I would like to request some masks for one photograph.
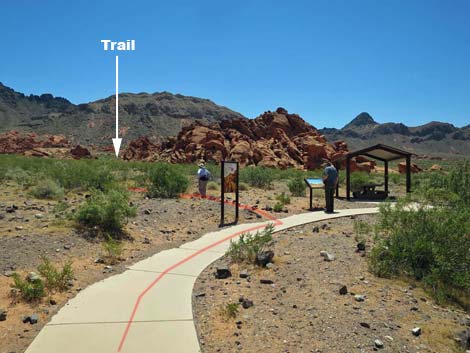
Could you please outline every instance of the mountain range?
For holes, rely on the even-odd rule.
[[[332,128],[325,128],[318,130],[330,140],[344,140],[348,145],[354,149],[366,147],[373,144],[382,143],[402,148],[419,155],[437,156],[444,157],[466,157],[470,156],[470,124],[461,128],[459,128],[449,123],[433,121],[423,125],[412,127],[407,126],[401,123],[377,123],[367,112],[361,113],[350,122],[340,129]]]
[[[104,145],[110,143],[111,139],[115,134],[115,97],[113,96],[85,104],[76,105],[64,98],[56,97],[50,94],[34,95],[27,96],[7,87],[0,83],[0,132],[6,132],[12,130],[42,134],[64,135],[73,143]],[[152,136],[158,141],[170,136],[176,136],[182,128],[196,121],[204,123],[209,123],[236,118],[244,118],[241,114],[216,104],[209,100],[164,92],[151,94],[145,93],[134,94],[126,93],[119,94],[119,116],[120,136],[127,141],[134,140],[141,136]]]
[[[41,134],[63,135],[73,143],[104,146],[110,144],[115,132],[115,96],[84,104],[74,104],[66,99],[47,94],[26,96],[0,83],[0,133],[13,130]],[[154,142],[161,142],[172,136],[176,136],[186,127],[196,122],[208,125],[234,119],[247,119],[241,114],[206,99],[164,92],[150,94],[146,93],[123,93],[119,95],[120,136],[124,138],[124,144],[143,136],[151,137]],[[373,144],[382,143],[406,149],[420,155],[447,157],[468,157],[470,153],[470,125],[460,128],[448,123],[434,121],[424,125],[412,127],[399,123],[378,123],[368,113],[363,112],[342,128],[324,128],[319,130],[330,142],[342,140],[348,144],[350,151]]]

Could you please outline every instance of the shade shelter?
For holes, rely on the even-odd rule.
[[[390,146],[382,144],[377,144],[372,146],[351,152],[350,152],[340,159],[346,159],[346,194],[347,200],[350,200],[350,194],[351,190],[350,181],[351,168],[350,163],[352,158],[361,155],[384,162],[384,185],[385,193],[388,193],[388,177],[389,173],[388,166],[388,162],[400,159],[406,159],[406,192],[411,192],[411,159],[412,153]],[[336,195],[338,198],[338,188],[336,191]]]

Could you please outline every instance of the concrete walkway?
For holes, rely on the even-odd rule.
[[[242,233],[264,228],[268,223],[275,223],[275,233],[291,227],[318,221],[354,215],[377,213],[379,208],[361,208],[355,209],[340,210],[333,214],[315,212],[296,215],[279,220],[237,225],[207,234],[198,239],[171,250],[163,251],[130,267],[127,271],[94,284],[79,293],[64,306],[42,330],[25,353],[195,353],[200,352],[199,344],[193,320],[192,303],[192,289],[198,275],[209,265],[224,254],[230,244],[230,239],[235,239]]]

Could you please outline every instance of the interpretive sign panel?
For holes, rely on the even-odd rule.
[[[225,194],[228,193],[235,193],[235,218],[234,222],[229,224],[235,224],[238,222],[239,214],[239,166],[238,162],[222,161],[221,166],[221,221],[220,225],[222,226],[225,225]]]

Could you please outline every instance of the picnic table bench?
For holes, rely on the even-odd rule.
[[[389,193],[388,191],[380,190],[376,190],[376,187],[379,187],[384,185],[384,183],[376,184],[378,183],[371,183],[369,184],[362,185],[362,187],[358,189],[360,190],[353,191],[353,197],[357,198],[358,199],[367,199],[382,200],[387,198]]]

